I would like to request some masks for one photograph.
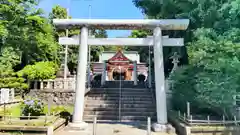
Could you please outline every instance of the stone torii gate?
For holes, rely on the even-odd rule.
[[[149,29],[154,30],[152,38],[138,39],[111,39],[102,39],[101,44],[102,45],[104,40],[106,44],[110,44],[113,45],[117,43],[121,45],[129,45],[129,43],[135,45],[140,43],[142,46],[143,42],[145,46],[149,45],[153,45],[154,49],[154,58],[155,66],[154,64],[156,87],[156,101],[157,119],[157,123],[155,123],[153,128],[157,131],[165,131],[167,123],[167,111],[166,98],[165,83],[163,59],[163,43],[166,42],[162,35],[162,30],[186,30],[189,23],[189,19],[165,19],[161,20],[137,19],[133,20],[127,19],[54,19],[53,22],[57,28],[62,29],[80,28],[81,30],[80,38],[79,43],[80,44],[79,51],[77,71],[76,91],[74,112],[73,115],[73,122],[70,126],[82,129],[86,128],[87,124],[83,121],[84,101],[84,96],[86,85],[87,55],[88,49],[88,44],[92,44],[96,45],[100,44],[98,43],[99,39],[94,39],[88,38],[88,29],[93,28],[100,29],[98,28],[109,29]]]

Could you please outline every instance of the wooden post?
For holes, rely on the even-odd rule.
[[[151,118],[149,116],[147,119],[147,135],[151,135]]]
[[[93,135],[96,135],[96,129],[97,121],[97,117],[95,115],[93,122]]]
[[[47,129],[47,135],[54,135],[54,131],[52,130],[54,130],[53,126],[49,126]]]
[[[28,113],[28,122],[26,123],[30,124],[31,123],[30,120],[30,113]]]
[[[30,113],[28,113],[28,120],[30,120]]]
[[[186,120],[186,115],[185,112],[183,118],[184,116],[184,120]]]
[[[47,125],[47,115],[46,113],[45,118],[44,125]]]
[[[188,119],[190,116],[190,104],[191,103],[187,102],[187,115]]]
[[[234,122],[236,126],[237,124],[237,119],[235,115],[234,117]]]
[[[5,119],[6,111],[6,105],[5,100],[3,104],[4,104],[4,120],[7,120]]]
[[[208,114],[207,119],[209,125],[210,123],[210,116]]]
[[[9,123],[12,124],[12,120],[11,122],[12,117],[12,113],[10,113]]]
[[[225,123],[225,116],[223,114],[223,126]]]
[[[192,119],[193,121],[192,115],[190,115],[190,122],[192,125]]]

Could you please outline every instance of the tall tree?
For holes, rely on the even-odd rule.
[[[38,4],[36,0],[6,0],[0,2],[1,21],[0,22],[0,35],[2,40],[0,48],[1,54],[4,52],[7,53],[6,51],[13,51],[14,55],[18,58],[19,62],[11,66],[18,69],[28,64],[31,64],[37,61],[50,60],[57,61],[58,59],[57,53],[58,47],[54,39],[52,26],[48,23],[47,19],[42,16],[42,10],[38,8],[35,8]],[[5,55],[1,55],[2,58]],[[6,58],[9,59],[10,57]]]
[[[58,56],[57,54],[58,50],[58,46],[54,38],[52,25],[49,24],[47,18],[43,17],[41,9],[37,8],[38,2],[37,0],[5,0],[0,2],[0,10],[1,14],[0,19],[0,63],[0,77],[1,75],[0,84],[0,88],[5,87],[14,88],[18,90],[24,89],[28,87],[25,83],[25,79],[21,77],[18,77],[15,71],[22,69],[25,65],[32,64],[38,61],[52,61],[56,63],[58,62]]]
[[[173,19],[178,18],[185,18],[190,19],[190,25],[186,32],[174,31],[163,31],[168,35],[176,37],[184,37],[186,42],[190,62],[188,66],[179,68],[170,78],[172,78],[174,83],[172,90],[173,92],[173,98],[174,107],[183,110],[187,101],[190,101],[195,109],[193,113],[201,113],[207,110],[209,112],[220,115],[224,114],[231,117],[234,113],[233,103],[235,101],[233,97],[239,93],[239,84],[238,82],[240,77],[238,69],[240,59],[239,46],[240,7],[240,0],[182,0],[166,0],[162,3],[158,0],[151,1],[149,0],[133,0],[134,4],[145,14],[150,18],[169,18]]]

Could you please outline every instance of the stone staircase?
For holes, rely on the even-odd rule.
[[[146,82],[139,82],[138,80],[137,86],[136,84],[135,86],[133,81],[121,81],[121,84],[120,81],[106,81],[104,85],[105,86],[101,86],[101,81],[94,81],[93,83],[92,81],[91,87],[94,88],[121,88],[119,87],[124,88],[148,88],[148,83]]]
[[[147,117],[151,117],[154,122],[156,119],[156,110],[154,94],[151,90],[140,84],[138,86],[134,86],[132,82],[110,82],[105,82],[108,83],[104,87],[100,88],[94,88],[86,94],[85,99],[84,121],[92,121],[96,115],[98,120],[105,121],[119,121],[123,122],[140,121],[147,121]]]

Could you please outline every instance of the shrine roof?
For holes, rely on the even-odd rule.
[[[122,61],[127,62],[125,61],[129,62],[132,62],[130,59],[126,57],[122,51],[123,50],[118,50],[114,56],[112,58],[108,59],[108,62],[121,62]]]
[[[138,54],[138,52],[136,51],[122,51],[123,54]],[[115,55],[116,51],[103,51],[102,54],[105,53],[114,53]]]

